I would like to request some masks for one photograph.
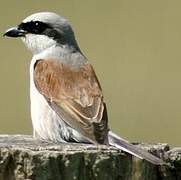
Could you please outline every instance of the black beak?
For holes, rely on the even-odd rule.
[[[9,29],[2,35],[4,36],[17,38],[15,37],[24,37],[26,35],[26,31],[23,30],[17,27],[14,27]]]

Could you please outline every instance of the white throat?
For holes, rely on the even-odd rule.
[[[23,42],[26,46],[33,54],[34,55],[38,54],[50,47],[56,44],[56,42],[52,39],[44,35],[32,34],[27,34],[25,38],[24,36],[22,39]]]
[[[55,40],[44,35],[37,35],[29,34],[24,38],[22,38],[22,40],[30,51],[33,53],[33,57],[32,61],[36,62],[36,60],[41,59],[49,59],[56,60],[60,61],[60,62],[71,66],[74,68],[78,68],[87,61],[85,57],[86,56],[83,56],[81,52],[77,51],[72,47],[67,45],[62,45],[58,44]]]

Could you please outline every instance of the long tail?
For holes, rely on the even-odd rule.
[[[164,161],[151,154],[136,146],[131,144],[127,141],[121,138],[117,135],[115,134],[111,131],[109,131],[108,140],[109,140],[109,144],[119,149],[124,151],[137,157],[141,159],[144,159],[152,163],[153,164],[158,165],[167,164]]]

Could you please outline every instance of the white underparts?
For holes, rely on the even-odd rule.
[[[31,109],[31,114],[34,133],[35,136],[41,139],[49,141],[60,142],[65,142],[73,139],[78,142],[87,142],[87,140],[80,134],[75,130],[68,126],[57,114],[50,106],[47,101],[42,94],[40,94],[34,83],[34,76],[33,78],[34,70],[34,66],[37,60],[40,59],[45,59],[43,60],[49,59],[61,61],[61,63],[69,64],[71,66],[75,68],[86,62],[86,60],[79,52],[75,53],[72,53],[66,49],[62,49],[60,46],[52,45],[39,53],[34,54],[30,67],[30,87]],[[27,45],[31,48],[31,45]],[[46,46],[41,46],[44,47]]]

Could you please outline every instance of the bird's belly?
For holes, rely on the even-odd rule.
[[[31,86],[31,95],[30,93],[31,101],[31,114],[33,127],[34,131],[34,135],[39,138],[44,140],[57,142],[61,142],[67,140],[65,139],[69,139],[70,133],[71,133],[69,127],[65,124],[63,120],[62,121],[52,108],[51,110],[51,108],[44,97],[37,91],[36,87]]]

